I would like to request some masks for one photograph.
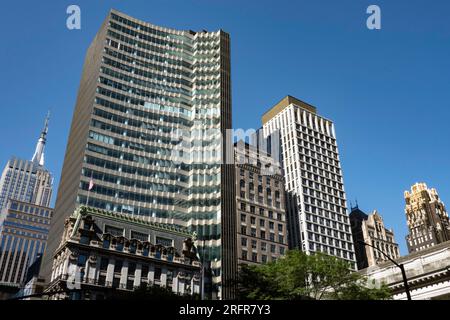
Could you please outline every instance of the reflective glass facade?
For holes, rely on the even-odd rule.
[[[35,205],[21,201],[11,200],[3,210],[0,217],[0,282],[23,285],[28,267],[34,262],[39,255],[43,254],[46,246],[50,226],[50,222],[53,212],[50,208]]]
[[[234,168],[221,162],[224,152],[221,136],[231,125],[231,110],[229,36],[224,31],[212,32],[182,31],[158,27],[112,10],[89,48],[86,58],[70,134],[55,211],[55,224],[52,234],[62,234],[64,218],[71,214],[77,206],[82,205],[148,218],[166,223],[186,225],[197,234],[201,255],[211,275],[208,289],[213,297],[226,298],[230,292],[222,289],[224,280],[235,271],[234,201]],[[60,238],[50,239],[49,247],[55,249]],[[88,190],[91,179],[94,183],[92,190]]]

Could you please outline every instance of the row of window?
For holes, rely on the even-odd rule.
[[[348,242],[348,246],[350,246],[352,242],[352,238],[351,234],[346,233],[337,231],[330,228],[320,227],[320,229],[318,225],[312,225],[311,223],[307,223],[308,237],[310,240],[314,239],[313,237],[313,233],[311,232],[319,233],[323,236],[327,235],[331,241],[331,237],[333,237],[337,239],[344,240]],[[319,240],[319,236],[317,233],[315,236],[317,240],[318,242]],[[326,237],[322,239],[325,244],[326,242]]]
[[[268,219],[275,219],[281,221],[283,220],[283,214],[279,213],[274,213],[273,211],[269,210],[267,212]],[[243,211],[247,211],[247,204],[243,202],[241,202],[240,205],[240,210]],[[253,214],[256,214],[256,207],[253,205],[249,205],[249,212]],[[263,208],[258,208],[259,210],[258,212],[260,216],[265,216],[265,214],[266,210]]]
[[[278,242],[283,244],[285,243],[285,239],[284,235],[279,234],[278,236],[274,235],[276,234],[272,232],[269,233],[269,237],[267,237],[267,235],[266,231],[262,230],[259,231],[259,236],[257,233],[257,229],[253,227],[250,228],[250,233],[248,233],[248,227],[242,225],[241,228],[241,234],[244,235],[248,235],[255,238],[257,237],[263,240],[268,240],[274,242]]]
[[[273,221],[266,221],[268,220],[263,219],[259,219],[259,226],[262,227],[266,227],[267,223],[268,222],[268,225],[269,229],[274,230],[275,228],[275,224]],[[241,214],[241,223],[246,223],[248,222],[247,215],[245,214]],[[279,232],[283,232],[284,231],[283,224],[278,223],[277,225],[277,229]],[[252,225],[256,225],[256,217],[250,216],[250,224]]]
[[[252,250],[256,250],[260,249],[262,251],[267,251],[268,249],[268,244],[265,242],[263,242],[251,239],[250,244],[251,242],[251,248]],[[270,253],[274,254],[279,253],[280,255],[284,255],[285,251],[285,247],[283,246],[278,246],[278,252],[277,251],[277,246],[274,244],[270,244]],[[245,248],[247,247],[249,243],[249,239],[245,237],[241,237],[241,245],[244,249]],[[259,244],[259,249],[258,246],[258,242]]]

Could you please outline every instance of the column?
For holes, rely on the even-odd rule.
[[[150,264],[149,266],[149,270],[148,279],[150,284],[153,284],[154,282],[155,267],[154,264]]]
[[[142,264],[138,263],[137,262],[134,278],[134,287],[139,287],[141,285],[142,269]]]
[[[121,270],[120,285],[121,287],[126,288],[127,284],[128,274],[128,260],[124,260],[123,265]]]
[[[109,262],[107,269],[106,282],[106,283],[110,282],[112,286],[112,283],[114,275],[114,269],[115,261],[114,259],[110,259]]]
[[[179,286],[178,284],[179,293],[180,295],[184,295],[185,291],[185,280],[183,279],[178,279],[178,282]],[[181,271],[177,276],[178,278],[180,274],[181,274],[183,273]]]
[[[178,270],[174,270],[173,272],[172,289],[172,290],[174,293],[178,293],[178,288],[179,284],[178,279]]]
[[[167,285],[167,269],[166,267],[162,267],[161,274],[160,283],[161,281],[161,286],[162,286],[166,287]]]

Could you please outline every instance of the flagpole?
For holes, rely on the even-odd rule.
[[[88,187],[88,192],[85,206],[89,206],[89,202],[90,192],[94,185],[93,180],[93,171],[91,171],[91,176]]]

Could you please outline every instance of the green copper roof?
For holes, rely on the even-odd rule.
[[[142,216],[130,216],[132,215],[117,212],[113,212],[101,209],[84,206],[79,206],[75,211],[72,216],[77,219],[78,215],[85,216],[89,215],[102,217],[111,218],[115,220],[142,226],[167,232],[175,233],[191,237],[195,235],[191,232],[189,232],[188,228],[181,226],[177,225],[167,224],[144,220]]]

